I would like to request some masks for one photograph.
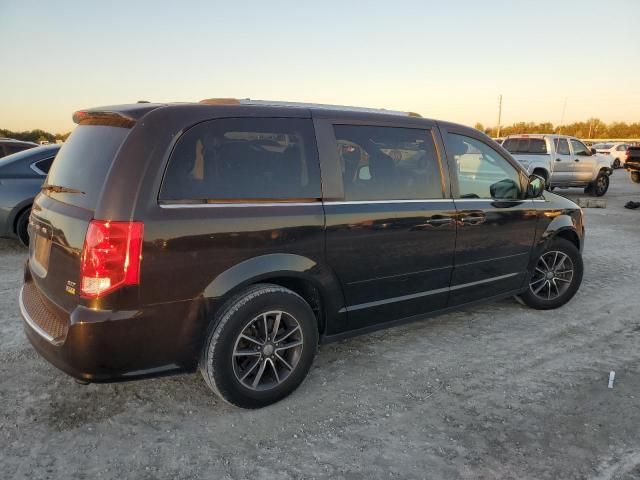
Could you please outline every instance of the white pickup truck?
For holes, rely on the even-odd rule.
[[[536,174],[544,178],[549,188],[584,187],[586,193],[596,196],[602,196],[607,192],[609,185],[609,177],[612,171],[610,159],[603,155],[597,154],[578,139],[570,136],[549,134],[520,134],[507,136],[501,145],[531,174]]]

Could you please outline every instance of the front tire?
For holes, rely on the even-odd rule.
[[[608,190],[610,182],[608,174],[600,173],[594,181],[585,188],[585,193],[589,194],[596,197],[600,197],[606,194]]]
[[[617,169],[621,168],[621,163],[619,159],[617,158],[616,158],[613,163],[612,167],[615,169]]]
[[[581,254],[574,244],[563,238],[555,238],[539,256],[534,265],[534,269],[529,278],[527,291],[520,295],[525,304],[535,309],[544,310],[557,308],[565,304],[575,295],[581,284],[583,273],[583,263]]]
[[[630,177],[632,182],[637,184],[640,183],[640,172],[632,171],[634,172],[630,172]]]
[[[204,346],[199,368],[208,386],[225,401],[235,406],[252,409],[266,406],[276,402],[289,395],[302,383],[312,364],[318,346],[318,332],[316,318],[309,304],[294,292],[278,285],[260,284],[251,287],[231,299],[222,307]]]

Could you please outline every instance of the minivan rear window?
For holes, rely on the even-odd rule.
[[[541,138],[508,138],[503,142],[502,146],[508,151],[513,154],[546,154],[547,152],[546,140]]]
[[[70,204],[94,211],[106,176],[116,154],[130,130],[126,128],[109,126],[87,125],[79,125],[60,150],[50,170],[45,184],[77,190],[83,193],[68,193],[47,191],[47,195]]]

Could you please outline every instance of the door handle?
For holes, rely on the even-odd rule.
[[[435,215],[431,217],[425,222],[425,223],[429,225],[436,226],[450,224],[453,222],[453,218],[449,216]]]
[[[560,158],[556,158],[555,160],[556,162],[560,162],[562,160]]]
[[[579,162],[580,160],[576,158],[577,159],[574,159],[575,162]]]
[[[463,225],[478,225],[484,223],[486,220],[486,215],[483,213],[470,213],[472,214],[465,215],[460,218],[460,223]]]

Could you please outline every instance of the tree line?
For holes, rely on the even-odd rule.
[[[629,123],[621,122],[615,122],[607,124],[596,117],[585,121],[555,126],[550,122],[537,123],[533,122],[518,122],[508,126],[500,127],[500,137],[513,134],[532,133],[559,133],[584,139],[595,138],[614,138],[618,139],[631,138],[640,138],[640,122]],[[48,141],[53,144],[56,140],[66,140],[71,132],[53,134],[40,129],[16,132],[5,129],[0,129],[0,137],[6,137],[20,140],[36,142]],[[492,137],[498,137],[498,127],[485,127],[480,123],[476,123],[474,127]]]
[[[585,121],[562,125],[555,126],[550,122],[537,123],[533,122],[518,122],[511,125],[501,127],[499,136],[502,137],[513,134],[532,133],[553,133],[573,136],[584,139],[597,138],[610,138],[614,139],[635,138],[640,138],[640,122],[629,123],[621,122],[614,122],[607,124],[597,118],[593,118]],[[481,123],[476,123],[475,128],[485,133],[491,137],[498,137],[498,127],[489,127],[485,128]]]
[[[47,141],[54,144],[58,140],[65,141],[72,132],[61,134],[59,133],[53,134],[40,129],[36,129],[27,131],[16,132],[6,129],[0,129],[0,137],[5,137],[25,141],[29,141],[39,143],[43,141]]]

